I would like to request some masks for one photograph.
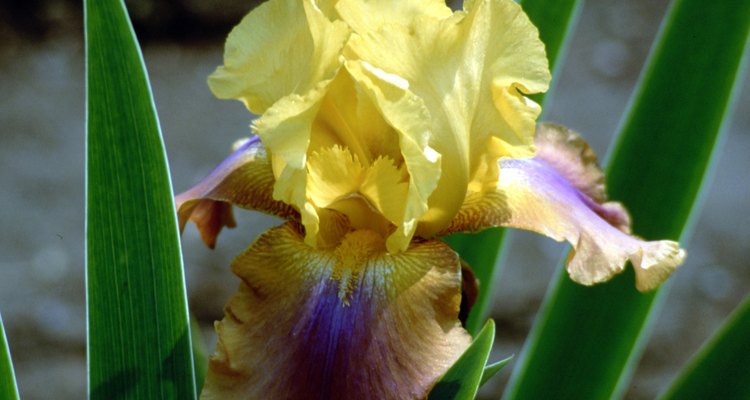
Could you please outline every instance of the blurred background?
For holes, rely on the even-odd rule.
[[[78,399],[86,397],[84,244],[84,62],[81,2],[70,0],[4,0],[0,5],[0,180],[5,188],[0,197],[0,283],[0,307],[23,399]],[[750,168],[750,87],[746,81],[738,90],[733,117],[726,122],[722,153],[707,183],[702,210],[694,215],[691,236],[686,242],[689,261],[673,275],[667,297],[626,397],[630,399],[650,399],[663,390],[687,359],[750,290],[750,185],[746,176]],[[239,102],[215,100],[205,84],[206,77],[222,60],[223,38],[255,2],[231,0],[127,0],[150,75],[176,192],[183,191],[205,175],[228,154],[232,141],[248,134],[250,116]],[[668,0],[599,0],[584,4],[554,95],[548,99],[543,119],[562,123],[582,133],[601,157],[606,154],[667,6]],[[494,292],[493,317],[498,325],[495,360],[519,353],[560,257],[563,246],[534,234],[514,233],[504,272]],[[212,321],[222,318],[223,304],[239,285],[228,269],[229,261],[265,229],[278,223],[274,218],[237,211],[239,228],[223,233],[216,251],[203,247],[193,226],[182,235],[190,306],[201,324],[207,347],[213,349]],[[482,391],[484,398],[497,398],[511,371],[507,368]]]

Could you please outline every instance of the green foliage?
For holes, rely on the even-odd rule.
[[[177,226],[168,170],[159,126],[141,55],[123,3],[117,0],[84,1],[85,13],[87,95],[87,156],[86,255],[88,326],[89,396],[94,399],[131,398],[174,398],[187,399],[196,397],[186,296]]]
[[[1,316],[0,317],[0,399],[4,399],[11,400],[19,398],[17,386],[10,353]]]
[[[540,38],[544,44],[553,78],[553,82],[549,91],[545,94],[539,94],[531,97],[539,104],[543,104],[545,96],[553,92],[558,69],[564,59],[570,35],[575,25],[584,0],[522,0],[520,4],[531,20],[539,29]]]
[[[624,203],[633,216],[635,233],[648,239],[679,239],[684,233],[694,208],[729,106],[748,31],[750,1],[714,3],[707,7],[705,2],[694,0],[678,0],[673,4],[653,50],[622,129],[608,168],[609,187],[612,198]],[[526,346],[525,355],[519,362],[505,397],[513,399],[553,398],[597,399],[617,397],[625,385],[646,338],[648,323],[660,292],[642,294],[635,291],[632,270],[606,284],[588,288],[574,284],[564,272],[559,274],[551,292],[545,300],[540,315]],[[712,78],[702,79],[709,70]]]
[[[85,6],[87,73],[87,272],[89,388],[91,398],[196,398],[196,374],[199,388],[205,373],[205,353],[191,339],[181,257],[170,183],[159,126],[141,54],[121,0],[87,0]],[[679,238],[684,236],[732,98],[733,88],[750,27],[750,0],[707,5],[697,0],[676,0],[662,29],[624,123],[608,167],[610,197],[626,204],[634,219],[634,232],[648,239]],[[619,396],[641,351],[656,304],[665,292],[642,294],[635,291],[632,270],[606,284],[588,288],[574,284],[561,269],[546,300],[506,393],[507,398],[557,398],[595,399]],[[506,234],[501,228],[472,235],[454,235],[445,240],[468,262],[481,283],[480,296],[467,321],[467,329],[477,338],[434,388],[429,399],[472,399],[481,386],[511,360],[486,365],[496,330],[491,320],[479,331],[487,312],[492,286],[498,274],[498,255]],[[722,330],[698,354],[667,394],[665,398],[750,398],[750,372],[745,355],[750,353],[750,300],[746,301]],[[525,0],[521,5],[539,28],[554,72],[560,66],[567,40],[582,0]],[[0,398],[18,398],[9,352],[3,334],[0,352]],[[695,79],[710,71],[711,79]],[[545,96],[534,97],[540,104]]]
[[[502,228],[493,228],[474,234],[455,234],[445,238],[446,242],[470,265],[480,285],[478,298],[470,313],[466,322],[466,328],[473,336],[479,331],[482,321],[486,320],[493,287],[500,273],[502,263],[498,259],[507,237],[506,230]],[[551,70],[554,77],[561,60],[564,55],[570,32],[583,0],[561,0],[557,1],[533,0],[527,0],[520,3],[532,22],[539,28],[541,38],[544,42]],[[532,97],[542,105],[544,98],[544,93]]]
[[[501,370],[513,360],[513,355],[502,360],[492,364],[489,364],[485,366],[480,385],[480,387],[482,386],[493,377]]]
[[[488,320],[481,331],[467,349],[435,386],[430,393],[428,399],[433,400],[470,400],[474,398],[479,387],[483,382],[483,376],[488,358],[494,341],[495,331],[494,321]],[[494,374],[496,367],[490,366],[490,374]]]
[[[745,399],[750,398],[750,339],[750,297],[747,297],[723,326],[698,352],[662,398],[663,400],[710,399]]]
[[[482,321],[486,320],[493,287],[499,274],[501,265],[498,261],[499,252],[502,247],[503,240],[506,235],[506,230],[502,228],[493,228],[478,233],[470,234],[459,233],[445,237],[444,241],[452,247],[470,267],[479,283],[479,293],[477,299],[470,312],[466,322],[466,328],[472,335],[476,335],[480,328]]]
[[[208,354],[201,333],[199,323],[191,313],[190,323],[192,343],[192,349],[194,361],[194,367],[197,393],[201,391],[203,387],[208,368]]]

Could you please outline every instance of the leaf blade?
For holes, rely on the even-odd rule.
[[[9,347],[7,340],[1,314],[0,316],[0,398],[10,400],[19,399],[19,394]]]
[[[544,0],[522,0],[520,4],[531,20],[539,30],[540,38],[544,44],[552,74],[553,80],[547,93],[543,93],[532,96],[532,99],[540,104],[544,104],[544,99],[553,93],[556,82],[557,72],[565,57],[569,40],[583,5],[583,0],[548,1]]]
[[[702,182],[712,160],[713,151],[720,135],[722,122],[729,110],[748,32],[749,1],[705,7],[705,3],[693,0],[678,0],[672,6],[627,114],[609,164],[609,190],[612,198],[625,204],[634,219],[634,232],[649,239],[678,239],[684,236],[700,192]],[[605,284],[590,289],[576,285],[561,270],[544,302],[537,321],[505,394],[505,398],[544,398],[553,394],[557,398],[591,399],[617,397],[621,395],[644,343],[649,324],[665,290],[641,295],[633,289],[633,273],[629,268],[626,273]],[[695,79],[708,71],[723,76],[719,81]],[[558,372],[552,381],[545,370]]]
[[[203,340],[199,324],[196,318],[191,314],[190,326],[191,330],[192,347],[194,367],[197,392],[201,392],[205,382],[205,378],[208,370],[208,363],[209,355]]]
[[[141,54],[122,0],[84,1],[87,94],[86,191],[87,352],[89,369],[89,396],[94,399],[115,398],[122,395],[146,398],[196,398],[184,278],[171,185],[159,126]]]
[[[469,347],[454,364],[443,376],[431,391],[427,399],[432,400],[473,400],[479,387],[482,382],[482,378],[487,360],[494,341],[495,331],[494,321],[488,320],[481,331]]]
[[[750,355],[750,343],[747,339],[750,335],[750,297],[747,297],[737,308],[717,332],[698,350],[665,393],[660,398],[664,400],[681,399],[699,399],[714,398],[737,399],[750,397],[750,368],[748,368],[748,355]]]
[[[492,378],[513,360],[513,355],[502,360],[492,364],[486,365],[483,372],[482,377],[480,384],[480,387],[484,385],[488,381]]]

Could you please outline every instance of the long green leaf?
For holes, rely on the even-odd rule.
[[[202,335],[199,324],[196,318],[191,313],[190,325],[191,323],[191,330],[192,348],[194,364],[196,387],[197,391],[200,392],[204,385],[206,376],[208,369],[208,355],[207,350],[202,338]]]
[[[663,400],[706,399],[745,399],[750,398],[750,339],[750,297],[747,297],[722,327],[698,352],[662,398]]]
[[[501,370],[511,362],[513,358],[513,355],[495,363],[486,365],[483,372],[482,378],[480,383],[480,387],[484,385],[488,381],[492,378]]]
[[[4,329],[4,326],[0,315],[0,399],[15,400],[19,399],[19,395],[9,348]]]
[[[445,374],[430,392],[428,399],[433,400],[472,400],[476,395],[478,389],[482,382],[485,367],[494,341],[495,327],[493,320],[488,320],[481,331],[469,347]]]
[[[444,238],[445,242],[453,248],[471,268],[476,278],[479,282],[479,293],[477,299],[470,312],[466,322],[466,328],[472,335],[476,335],[481,326],[481,321],[486,320],[494,282],[496,281],[502,264],[498,259],[507,231],[501,228],[493,228],[477,233],[471,234],[459,233]]]
[[[472,334],[476,334],[486,319],[493,286],[498,277],[503,263],[497,258],[502,252],[507,234],[503,228],[492,228],[476,234],[456,234],[444,239],[471,267],[480,284],[479,296],[468,317],[466,324],[467,330]],[[521,3],[524,10],[532,21],[539,29],[541,38],[545,45],[550,68],[554,75],[564,55],[570,31],[574,25],[583,0],[558,0],[554,1],[536,0],[526,0]],[[534,96],[534,100],[542,104],[545,98],[544,94]],[[551,87],[547,94],[553,92]]]
[[[553,78],[553,82],[550,89],[546,94],[539,94],[531,97],[539,104],[543,104],[545,97],[553,92],[559,67],[564,59],[570,34],[575,26],[583,4],[583,0],[522,0],[520,4],[531,20],[538,27],[540,36],[544,44]]]
[[[88,0],[84,2],[85,14],[87,93],[87,157],[86,250],[89,394],[92,399],[133,398],[196,398],[188,312],[179,240],[167,163],[155,109],[141,54],[123,3],[118,0]]]
[[[621,130],[618,142],[609,164],[609,190],[612,198],[623,202],[630,211],[634,221],[634,232],[648,239],[681,238],[689,221],[733,95],[733,89],[748,34],[750,0],[707,3],[699,0],[677,0],[671,7]],[[555,398],[600,399],[620,396],[643,346],[649,321],[661,292],[642,294],[635,291],[632,269],[605,285],[588,288],[574,284],[565,273],[560,273],[547,297],[506,392],[506,398],[515,399]]]

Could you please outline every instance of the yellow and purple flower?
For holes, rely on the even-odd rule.
[[[475,286],[469,274],[463,274],[459,256],[437,238],[455,232],[473,232],[495,226],[523,228],[569,242],[576,248],[566,267],[573,281],[588,285],[608,280],[632,262],[639,291],[655,288],[682,262],[685,253],[672,241],[647,242],[630,235],[628,214],[618,203],[607,202],[602,175],[592,151],[577,135],[560,126],[535,123],[541,108],[525,95],[546,91],[551,77],[538,31],[512,0],[465,0],[465,10],[454,12],[437,0],[270,0],[246,16],[227,39],[224,63],[208,80],[217,97],[240,99],[257,118],[251,126],[254,137],[241,144],[228,159],[196,186],[177,197],[181,228],[192,219],[211,248],[223,226],[233,227],[232,205],[274,214],[289,221],[264,233],[233,262],[232,269],[242,280],[239,291],[227,304],[224,319],[217,324],[218,345],[211,359],[203,398],[366,398],[391,399],[422,398],[471,342],[458,317],[463,288]]]

